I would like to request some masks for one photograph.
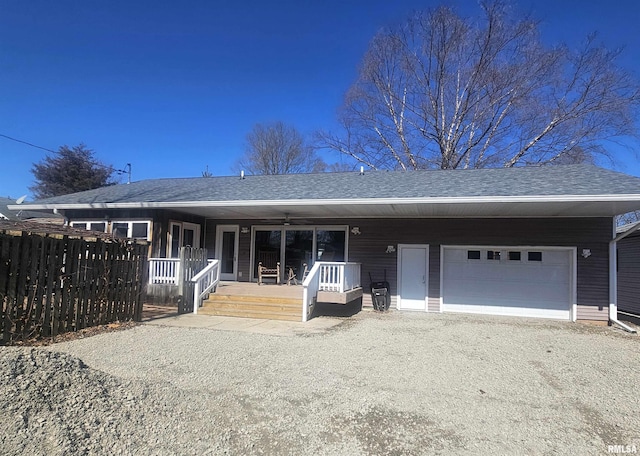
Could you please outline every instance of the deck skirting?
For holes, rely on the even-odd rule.
[[[337,292],[319,291],[317,297],[317,302],[324,303],[347,304],[363,296],[363,289],[360,287],[354,289],[347,291],[343,293]]]

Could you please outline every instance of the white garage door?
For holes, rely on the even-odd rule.
[[[572,250],[520,249],[515,248],[457,247],[445,247],[443,257],[443,311],[564,319],[571,319],[572,283]]]

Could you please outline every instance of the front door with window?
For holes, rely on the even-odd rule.
[[[238,274],[238,258],[237,253],[238,249],[239,227],[236,225],[218,225],[216,232],[216,253],[215,257],[220,261],[220,280],[236,281]]]
[[[171,258],[179,258],[180,247],[187,247],[200,248],[200,225],[187,222],[171,222],[169,228],[169,233],[168,256]]]

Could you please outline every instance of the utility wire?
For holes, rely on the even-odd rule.
[[[2,134],[0,134],[0,136],[11,140],[14,141],[21,143],[37,148],[54,153],[58,153],[56,151],[43,147],[24,141],[15,138]]]
[[[32,147],[36,148],[57,154],[60,152],[40,146],[15,138],[0,133],[0,136],[13,141],[28,145]],[[92,163],[92,165],[110,170],[113,172],[116,172],[121,175],[122,174],[129,173],[129,179],[130,181],[131,166],[128,162],[127,166],[129,167],[129,170],[116,169],[112,166],[104,165],[100,163]]]

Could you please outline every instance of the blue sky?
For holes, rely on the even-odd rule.
[[[98,159],[119,169],[131,162],[133,180],[162,177],[195,177],[207,167],[215,175],[228,175],[244,149],[245,136],[255,123],[281,120],[310,135],[314,130],[335,128],[336,114],[344,93],[356,77],[357,67],[370,39],[381,26],[401,21],[412,10],[435,6],[444,2],[427,0],[283,1],[98,1],[0,0],[0,133],[54,150],[65,144],[72,146],[83,142],[96,153]],[[611,47],[626,46],[621,63],[640,77],[640,2],[629,0],[610,2],[591,0],[516,0],[514,7],[531,12],[542,21],[543,37],[551,42],[579,43],[589,32],[598,31],[600,40]],[[30,165],[43,159],[47,152],[0,137],[0,196],[20,197],[34,183]],[[619,159],[614,168],[640,177],[640,166],[633,154],[622,149],[613,151]],[[478,11],[476,0],[445,2],[467,15]],[[339,157],[326,157],[327,162],[337,161]]]

